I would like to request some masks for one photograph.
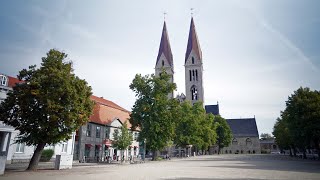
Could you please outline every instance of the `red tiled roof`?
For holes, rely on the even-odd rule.
[[[201,61],[202,57],[202,54],[198,40],[198,38],[196,32],[193,18],[192,17],[191,21],[189,33],[189,35],[187,49],[185,56],[185,64],[192,50],[193,50]]]
[[[171,67],[173,67],[173,58],[171,49],[168,35],[166,26],[166,22],[164,22],[162,33],[160,45],[157,58],[156,64],[157,64],[160,58],[162,53],[164,54],[164,55],[167,59]]]
[[[92,122],[105,125],[106,124],[110,124],[113,120],[118,119],[123,123],[127,120],[128,128],[132,126],[128,120],[130,117],[130,112],[111,101],[101,98],[92,95],[91,98],[96,103],[94,107],[93,113],[90,117],[90,122]]]
[[[18,83],[24,82],[22,81],[21,81],[17,78],[12,77],[8,76],[7,76],[9,80],[8,83],[8,87],[12,87],[11,88],[13,87]]]

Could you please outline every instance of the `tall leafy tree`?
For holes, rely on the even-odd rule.
[[[35,65],[20,71],[18,77],[22,82],[13,87],[13,91],[8,93],[8,97],[0,104],[0,118],[5,123],[12,126],[16,129],[20,131],[17,141],[29,145],[36,145],[35,151],[28,166],[28,170],[36,170],[41,153],[46,144],[53,144],[70,139],[72,133],[87,122],[92,112],[93,104],[90,98],[91,94],[91,87],[88,86],[86,81],[79,78],[73,73],[72,62],[66,60],[68,54],[52,49],[47,54],[47,56],[42,58],[41,66],[37,69]]]
[[[273,129],[273,134],[275,138],[275,140],[280,149],[290,149],[290,155],[292,155],[291,149],[293,142],[291,136],[290,137],[288,126],[286,120],[280,117],[281,118],[277,118],[276,122]]]
[[[320,149],[319,145],[320,141],[320,95],[319,91],[312,91],[308,88],[303,88],[301,87],[291,95],[286,102],[286,108],[284,114],[288,120],[287,123],[290,136],[294,139],[295,145],[302,150],[305,158],[306,158],[306,148],[312,146],[317,149],[319,153],[320,158]]]
[[[120,149],[122,157],[124,154],[124,150],[128,149],[128,147],[132,142],[133,139],[132,134],[129,130],[128,127],[127,122],[124,122],[120,129],[115,129],[113,136],[113,140],[114,139],[112,143],[114,148]]]
[[[167,143],[173,139],[175,127],[175,118],[177,114],[173,112],[177,110],[176,106],[178,105],[177,100],[172,99],[168,99],[168,93],[170,93],[176,89],[175,83],[170,83],[169,80],[170,76],[163,72],[162,72],[160,77],[156,77],[152,74],[151,76],[142,76],[139,74],[137,74],[130,85],[130,89],[134,91],[137,98],[130,115],[130,121],[133,129],[139,127],[141,130],[139,138],[140,141],[146,140],[147,148],[153,151],[153,159],[156,159],[157,154],[158,151],[163,149],[167,144]]]
[[[215,144],[217,140],[216,126],[215,128],[213,121],[214,123],[214,116],[210,113],[208,114],[207,114],[205,118],[200,122],[201,131],[201,135],[200,135],[203,142],[201,147],[202,151],[206,151],[209,150],[209,147]]]
[[[218,115],[214,117],[214,125],[216,129],[217,139],[218,150],[218,154],[220,154],[220,150],[225,147],[229,146],[231,142],[232,138],[232,133],[230,128],[225,119],[223,118],[219,115]]]

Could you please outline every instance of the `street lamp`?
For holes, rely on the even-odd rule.
[[[144,141],[144,148],[143,161],[145,162],[146,148],[146,139],[145,137],[143,143]]]

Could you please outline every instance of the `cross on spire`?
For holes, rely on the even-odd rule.
[[[162,13],[164,14],[164,22],[167,14],[166,12]]]
[[[194,8],[190,8],[191,13],[191,17],[193,17],[193,12]]]

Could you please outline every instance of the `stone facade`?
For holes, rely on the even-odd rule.
[[[193,104],[198,101],[202,101],[204,105],[204,99],[203,78],[203,71],[202,54],[196,32],[194,22],[192,17],[190,26],[188,42],[185,59],[185,87],[186,99],[190,101]]]
[[[163,70],[170,76],[169,82],[173,83],[174,81],[174,73],[173,58],[170,45],[169,38],[166,26],[166,22],[164,22],[161,39],[160,43],[159,50],[156,62],[155,69],[155,76],[157,76],[157,77],[161,74]],[[168,98],[170,98],[170,99],[174,97],[174,92],[172,92],[168,94]]]
[[[260,154],[261,152],[260,146],[259,139],[258,137],[234,137],[230,145],[227,147],[222,148],[220,152],[222,154]],[[215,147],[212,149],[213,153],[217,153],[219,148]]]

